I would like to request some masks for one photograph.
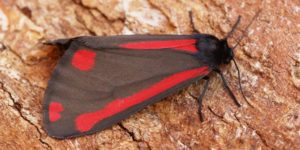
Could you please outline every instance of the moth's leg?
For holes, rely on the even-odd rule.
[[[230,96],[233,100],[235,104],[239,107],[241,106],[239,102],[237,100],[235,96],[229,87],[225,79],[223,74],[222,73],[219,69],[214,69],[214,71],[220,75],[223,82],[223,84],[225,88],[229,94]]]
[[[203,91],[202,92],[199,97],[195,97],[194,95],[190,94],[193,98],[197,99],[199,107],[198,105],[198,112],[200,121],[202,122],[204,121],[204,117],[202,116],[204,116],[202,112],[202,104],[203,98],[208,88],[209,82],[209,77],[207,76],[206,75],[203,79],[206,81],[204,87]]]
[[[203,98],[208,88],[209,82],[209,77],[207,76],[203,78],[206,82],[205,83],[204,88],[202,92],[198,98],[198,106],[199,104],[198,108],[198,112],[200,120],[202,123],[204,120],[204,116],[202,112],[202,104]]]
[[[197,34],[201,33],[195,28],[195,24],[194,24],[192,11],[189,11],[190,23],[192,25],[192,29],[193,29],[192,33]]]

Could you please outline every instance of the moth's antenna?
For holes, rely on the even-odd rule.
[[[237,42],[237,44],[231,49],[233,50],[237,47],[245,36],[245,35],[249,28],[259,15],[261,12],[261,10],[259,10],[251,20],[249,24],[247,26],[243,32],[242,36],[241,36]],[[238,73],[238,77],[239,87],[242,95],[244,99],[247,103],[249,106],[253,107],[249,102],[246,97],[245,98],[244,92],[242,88],[241,81],[241,76],[239,68],[234,58],[233,57],[233,61]],[[230,34],[232,34],[233,29],[230,33],[229,31]]]
[[[249,28],[252,24],[254,21],[255,20],[256,20],[261,12],[261,10],[257,11],[259,12],[256,12],[255,16],[252,18],[250,22],[247,26],[243,32],[241,37],[238,39],[237,44],[231,49],[233,50],[238,46],[245,36],[245,35],[247,32]],[[230,32],[229,32],[229,33],[233,34]]]
[[[233,57],[233,61],[237,70],[238,74],[238,78],[239,86],[241,93],[244,99],[247,103],[249,106],[253,107],[249,102],[246,97],[245,98],[244,92],[242,88],[241,81],[241,76],[239,68],[234,58]]]
[[[226,35],[224,39],[226,39],[230,37],[232,35],[239,24],[241,19],[241,16],[238,16],[238,18],[236,22],[229,33]]]

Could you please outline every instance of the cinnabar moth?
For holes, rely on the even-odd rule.
[[[228,46],[227,39],[236,27],[239,21],[239,18],[231,32],[223,39],[219,39],[212,35],[204,34],[182,35],[141,35],[101,37],[93,36],[78,37],[69,39],[60,39],[47,42],[47,44],[56,45],[61,47],[67,49],[55,69],[50,80],[44,96],[43,112],[44,114],[44,127],[50,136],[60,139],[90,134],[104,129],[138,111],[149,105],[154,103],[180,90],[198,80],[205,79],[207,80],[204,91],[199,98],[199,109],[200,119],[203,119],[201,113],[202,99],[208,84],[208,76],[213,70],[220,74],[230,95],[239,107],[239,104],[227,85],[218,67],[221,64],[227,64],[234,58],[233,49]]]

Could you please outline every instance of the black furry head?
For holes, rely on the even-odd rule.
[[[196,45],[199,50],[199,52],[197,55],[198,58],[206,64],[207,64],[210,66],[218,66],[221,64],[228,64],[233,58],[234,57],[232,48],[229,47],[226,39],[219,39],[214,36],[210,35],[205,35],[205,37],[198,40]]]

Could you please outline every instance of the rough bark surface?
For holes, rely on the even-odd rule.
[[[300,0],[145,0],[41,0],[0,0],[0,119],[0,149],[289,149],[300,149]],[[188,34],[192,32],[188,11],[192,11],[196,28],[202,33],[214,34],[221,39],[230,30],[238,15],[242,16],[241,24],[230,41],[231,45],[235,44],[250,20],[259,9],[263,10],[261,14],[248,30],[246,37],[234,52],[242,73],[242,83],[246,96],[253,107],[248,106],[242,98],[238,87],[237,72],[232,64],[222,67],[224,74],[243,107],[238,108],[224,90],[219,76],[212,74],[209,88],[204,100],[204,110],[205,120],[202,124],[198,118],[197,112],[198,102],[189,94],[198,95],[203,87],[203,82],[196,83],[181,92],[167,98],[149,107],[108,129],[89,136],[65,140],[57,140],[47,136],[43,129],[41,112],[43,96],[48,80],[55,65],[62,55],[56,48],[42,45],[43,41],[51,39],[87,35],[155,34]]]

